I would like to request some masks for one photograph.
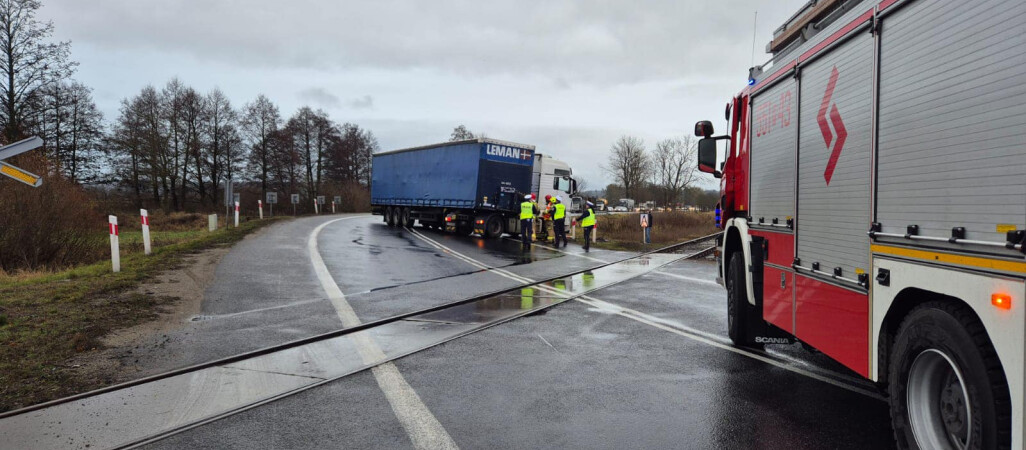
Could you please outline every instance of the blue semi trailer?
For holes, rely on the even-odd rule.
[[[577,184],[568,165],[535,152],[535,146],[480,138],[391,151],[373,155],[371,193],[371,202],[374,214],[382,215],[389,226],[411,227],[418,222],[424,227],[465,234],[478,233],[491,239],[506,234],[519,235],[519,206],[526,194],[562,196],[568,207],[568,216],[581,208],[581,199],[575,196]]]

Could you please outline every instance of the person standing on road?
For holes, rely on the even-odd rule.
[[[520,222],[520,227],[522,243],[522,251],[525,252],[529,251],[531,243],[533,230],[533,219],[538,213],[537,205],[532,200],[532,194],[527,194],[524,201],[521,203]]]
[[[596,218],[593,209],[594,204],[588,200],[586,210],[577,219],[574,223],[575,226],[577,221],[579,221],[584,230],[584,248],[585,252],[589,252],[590,250],[591,235],[596,223]]]
[[[568,244],[565,228],[565,205],[562,204],[561,197],[557,196],[555,199],[553,216],[553,225],[555,237],[554,242],[556,248],[559,248],[561,239],[565,248]]]

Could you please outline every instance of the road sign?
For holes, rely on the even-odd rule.
[[[10,164],[0,161],[0,173],[16,180],[34,187],[39,187],[42,183],[42,178],[37,175],[31,173]]]
[[[0,147],[0,174],[7,176],[16,180],[34,187],[39,187],[42,183],[42,178],[39,176],[4,162],[2,160],[21,154],[39,147],[43,145],[43,140],[38,137],[34,136],[9,145]]]
[[[6,159],[34,149],[43,146],[43,140],[36,136],[28,138],[0,148],[0,160]]]
[[[233,183],[229,181],[225,183],[224,192],[224,203],[226,207],[230,207],[234,202]]]
[[[266,195],[266,203],[271,204],[277,204],[278,202],[277,197],[277,193],[275,192],[267,192]]]
[[[317,204],[320,205],[324,205],[325,203],[325,196],[317,196]]]
[[[334,200],[333,200],[335,204],[339,205],[342,203],[341,200],[341,196],[334,196]]]
[[[241,201],[241,194],[239,193],[233,193],[233,204],[237,207],[238,205]]]
[[[299,204],[300,200],[300,198],[299,194],[291,194],[291,203],[295,205],[295,204]]]

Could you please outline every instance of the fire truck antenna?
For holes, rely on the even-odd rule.
[[[753,41],[751,57],[751,63],[750,67],[754,67],[754,61],[756,41],[757,18],[757,9],[754,14],[753,23]]]

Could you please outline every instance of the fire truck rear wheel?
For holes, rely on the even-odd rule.
[[[1008,386],[1000,361],[982,324],[968,307],[948,302],[928,302],[914,309],[903,321],[894,341],[888,373],[890,410],[896,439],[900,449],[990,449],[1009,448],[1011,443],[1011,404]]]
[[[748,346],[747,318],[746,309],[748,305],[746,288],[744,255],[740,252],[735,252],[730,255],[726,284],[728,309],[728,335],[735,346]]]

